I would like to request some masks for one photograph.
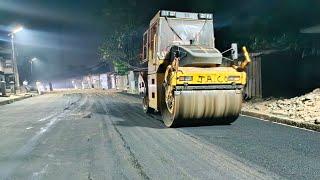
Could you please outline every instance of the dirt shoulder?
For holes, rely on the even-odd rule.
[[[243,114],[262,118],[278,122],[296,126],[311,129],[305,126],[312,126],[313,131],[315,127],[319,126],[320,130],[320,89],[316,89],[309,93],[302,96],[296,97],[289,99],[276,99],[258,100],[254,100],[247,102],[243,104]]]

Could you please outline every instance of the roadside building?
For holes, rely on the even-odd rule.
[[[3,57],[0,57],[0,82],[4,81],[5,79],[4,71],[5,67],[5,59],[4,61]]]
[[[116,78],[114,77],[116,77],[115,73],[110,73],[108,76],[108,85],[109,89],[115,89],[116,87]]]
[[[99,89],[101,87],[100,82],[100,77],[99,79],[100,74],[96,74],[88,76],[90,77],[91,85],[92,89],[93,88]]]
[[[14,76],[12,63],[11,56],[11,50],[8,48],[0,47],[0,82],[2,82],[5,84],[1,86],[4,86],[7,92],[9,92],[11,91],[11,87],[10,83],[14,82]]]
[[[82,81],[78,79],[72,79],[72,84],[74,89],[82,89]]]
[[[6,94],[6,86],[5,81],[4,68],[5,62],[4,64],[4,60],[1,56],[0,59],[0,95],[2,96]]]
[[[116,89],[121,90],[127,91],[129,87],[128,75],[116,75],[115,80],[116,78]]]
[[[14,76],[13,67],[12,60],[10,59],[5,59],[4,73],[6,82],[8,84],[12,81],[14,81]]]
[[[72,84],[73,88],[78,89],[92,89],[90,88],[99,89],[115,89],[125,91],[129,92],[127,93],[137,94],[139,93],[139,89],[138,85],[139,81],[139,72],[142,70],[131,70],[123,74],[120,74],[114,71],[114,69],[111,64],[107,64],[102,62],[102,63],[98,64],[96,68],[92,68],[92,69],[88,74],[88,75],[81,76],[81,75],[73,77],[70,81]]]
[[[109,61],[109,63],[105,62],[100,62],[100,63],[96,65],[96,67],[91,68],[91,69],[88,74],[90,74],[83,77],[83,84],[86,86],[84,87],[103,89],[111,89],[116,87],[115,84],[115,77],[113,72],[114,70],[112,65]]]
[[[106,73],[102,74],[100,74],[100,85],[102,89],[109,89],[108,82],[108,74]]]
[[[129,71],[128,78],[129,83],[129,87],[128,92],[134,94],[138,94],[139,92],[138,81],[139,83],[139,71],[136,71],[132,70],[134,71]]]

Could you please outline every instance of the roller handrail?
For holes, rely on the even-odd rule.
[[[251,61],[251,58],[248,52],[246,47],[244,45],[242,48],[244,55],[245,59],[240,65],[240,66],[233,65],[232,67],[238,71],[245,71],[245,70],[247,66]]]

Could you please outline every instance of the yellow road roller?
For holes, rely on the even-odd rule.
[[[170,11],[160,10],[151,21],[149,29],[143,34],[143,47],[142,58],[143,62],[148,64],[147,71],[141,73],[139,79],[140,92],[143,97],[143,109],[147,114],[155,111],[161,113],[164,124],[168,127],[190,126],[204,123],[207,124],[229,124],[235,121],[238,117],[241,110],[243,96],[242,91],[246,81],[245,67],[251,61],[248,53],[245,47],[242,48],[244,56],[244,61],[238,61],[237,45],[233,43],[229,50],[222,52],[215,48],[213,14],[193,13]],[[231,58],[224,57],[223,54],[228,51],[231,51]]]

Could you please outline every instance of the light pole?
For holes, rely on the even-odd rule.
[[[16,27],[10,34],[7,35],[11,37],[11,41],[12,55],[12,59],[13,71],[15,78],[14,94],[15,92],[16,94],[16,90],[20,88],[19,77],[18,68],[16,59],[15,52],[14,40],[15,34],[23,30],[23,27],[21,26]]]
[[[38,60],[38,58],[34,58],[36,57],[32,58],[33,59],[29,60],[30,64],[30,80],[32,80],[33,66],[33,62]]]

